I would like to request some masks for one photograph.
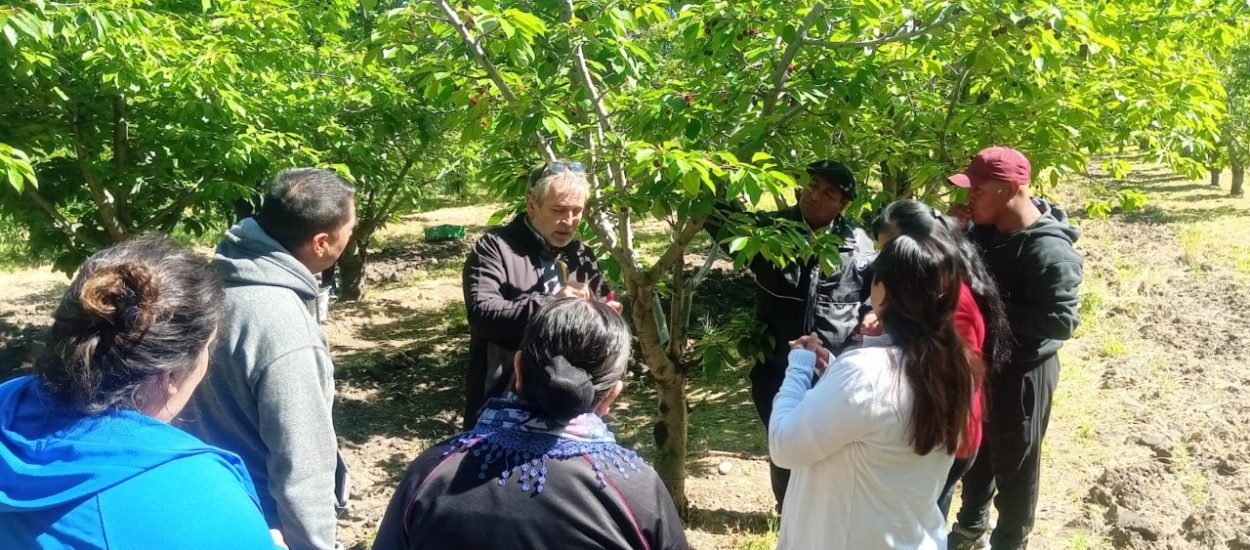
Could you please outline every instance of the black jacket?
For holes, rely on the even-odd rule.
[[[608,290],[593,254],[578,240],[560,249],[550,249],[530,227],[523,213],[507,224],[490,229],[477,241],[464,266],[462,281],[470,333],[470,361],[466,383],[466,403],[464,419],[466,429],[474,424],[478,409],[486,398],[504,395],[511,385],[512,357],[518,347],[526,326],[542,306],[552,301],[561,284],[557,261],[564,261],[570,279],[586,283],[597,296],[607,296]]]
[[[843,218],[838,218],[827,229],[841,236],[843,243],[840,247],[841,267],[829,276],[823,274],[816,258],[779,267],[761,256],[755,257],[748,266],[755,276],[757,284],[757,315],[768,327],[773,340],[773,350],[762,364],[764,368],[784,370],[788,363],[789,341],[813,331],[817,332],[825,346],[836,355],[850,343],[849,339],[866,312],[872,277],[871,265],[875,255],[874,244],[864,231]],[[770,213],[757,214],[754,219],[757,226],[775,225],[779,219],[802,222],[802,216],[797,206]],[[719,241],[730,236],[722,233],[722,219],[708,221],[707,230]]]
[[[515,475],[501,487],[498,477],[503,468],[500,459],[482,469],[483,458],[472,451],[456,451],[444,456],[454,445],[450,440],[425,451],[411,466],[392,499],[373,544],[373,550],[570,549],[640,549],[663,550],[688,548],[683,527],[669,493],[653,469],[640,463],[638,472],[628,468],[628,478],[611,467],[604,468],[605,482],[600,484],[590,461],[582,457],[549,460],[544,463],[546,484],[541,493],[523,491]]]
[[[1021,230],[1005,234],[997,232],[993,227],[978,226],[972,229],[972,237],[981,249],[987,266],[998,284],[1015,341],[1009,368],[1030,368],[1053,356],[1067,339],[1071,337],[1079,322],[1079,300],[1078,291],[1082,278],[1083,261],[1073,246],[1079,235],[1078,230],[1069,224],[1065,213],[1053,205],[1035,199],[1042,216],[1033,224]]]

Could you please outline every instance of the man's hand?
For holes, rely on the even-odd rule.
[[[573,281],[567,281],[562,288],[555,293],[555,298],[568,298],[591,299],[592,295],[585,283]]]
[[[870,311],[865,316],[857,330],[853,336],[853,340],[858,341],[862,341],[864,336],[881,336],[883,332],[879,319],[875,311]]]
[[[614,300],[610,300],[605,302],[606,304],[619,314],[622,314],[623,310],[623,304]]]
[[[962,231],[967,229],[968,225],[972,222],[972,210],[970,206],[966,204],[952,204],[946,214],[958,222],[958,230]]]
[[[823,376],[831,358],[830,352],[824,348],[815,332],[789,342],[791,349],[805,349],[814,353],[817,359],[815,369],[817,376]]]

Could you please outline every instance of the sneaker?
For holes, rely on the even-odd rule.
[[[964,527],[956,523],[949,534],[947,546],[948,550],[985,550],[990,547],[988,534],[982,531],[975,531]]]

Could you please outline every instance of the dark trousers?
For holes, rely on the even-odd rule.
[[[988,386],[988,410],[982,445],[970,471],[963,477],[962,506],[957,517],[960,526],[973,532],[983,532],[989,528],[989,506],[992,500],[998,512],[998,520],[990,540],[993,550],[1025,549],[1034,523],[1039,484],[1042,441],[1048,425],[1053,395],[1059,378],[1060,366],[1057,355],[1045,359],[1028,365],[1012,364],[990,378]]]
[[[767,363],[758,363],[750,373],[752,399],[767,433],[774,399],[778,393],[784,377],[787,365],[771,365]],[[777,503],[777,509],[780,513],[790,475],[790,470],[778,467],[770,459],[769,463],[770,467],[771,486]]]
[[[478,342],[478,337],[471,335],[469,362],[465,378],[465,406],[462,418],[463,430],[468,431],[476,425],[479,411],[488,399],[503,396],[513,389],[514,381],[514,374],[511,368],[511,358],[514,352],[502,348],[484,340]]]
[[[960,459],[955,459],[949,472],[948,477],[940,494],[939,493],[938,505],[944,519],[948,516],[949,510],[956,485],[970,469],[975,461],[976,456],[975,453],[972,457]]]

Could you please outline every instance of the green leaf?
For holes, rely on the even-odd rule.
[[[504,12],[514,24],[529,36],[538,35],[545,35],[547,30],[545,23],[539,18],[527,12],[510,8]]]
[[[740,236],[731,240],[729,244],[729,252],[732,254],[737,252],[743,249],[747,244],[750,238],[744,236]]]
[[[25,180],[18,166],[14,164],[9,166],[7,172],[7,176],[9,183],[13,189],[19,193],[23,191]]]
[[[11,47],[16,47],[17,43],[17,36],[16,32],[12,26],[5,24],[3,28],[3,33],[9,42]]]
[[[202,12],[207,12],[211,9],[212,5],[212,0],[201,0],[201,6]]]
[[[793,187],[797,185],[797,183],[794,178],[789,175],[785,173],[780,171],[771,170],[767,172],[773,178],[778,180],[782,183],[787,186]]]
[[[690,119],[685,128],[685,137],[690,140],[697,140],[702,130],[702,120],[695,118]]]

